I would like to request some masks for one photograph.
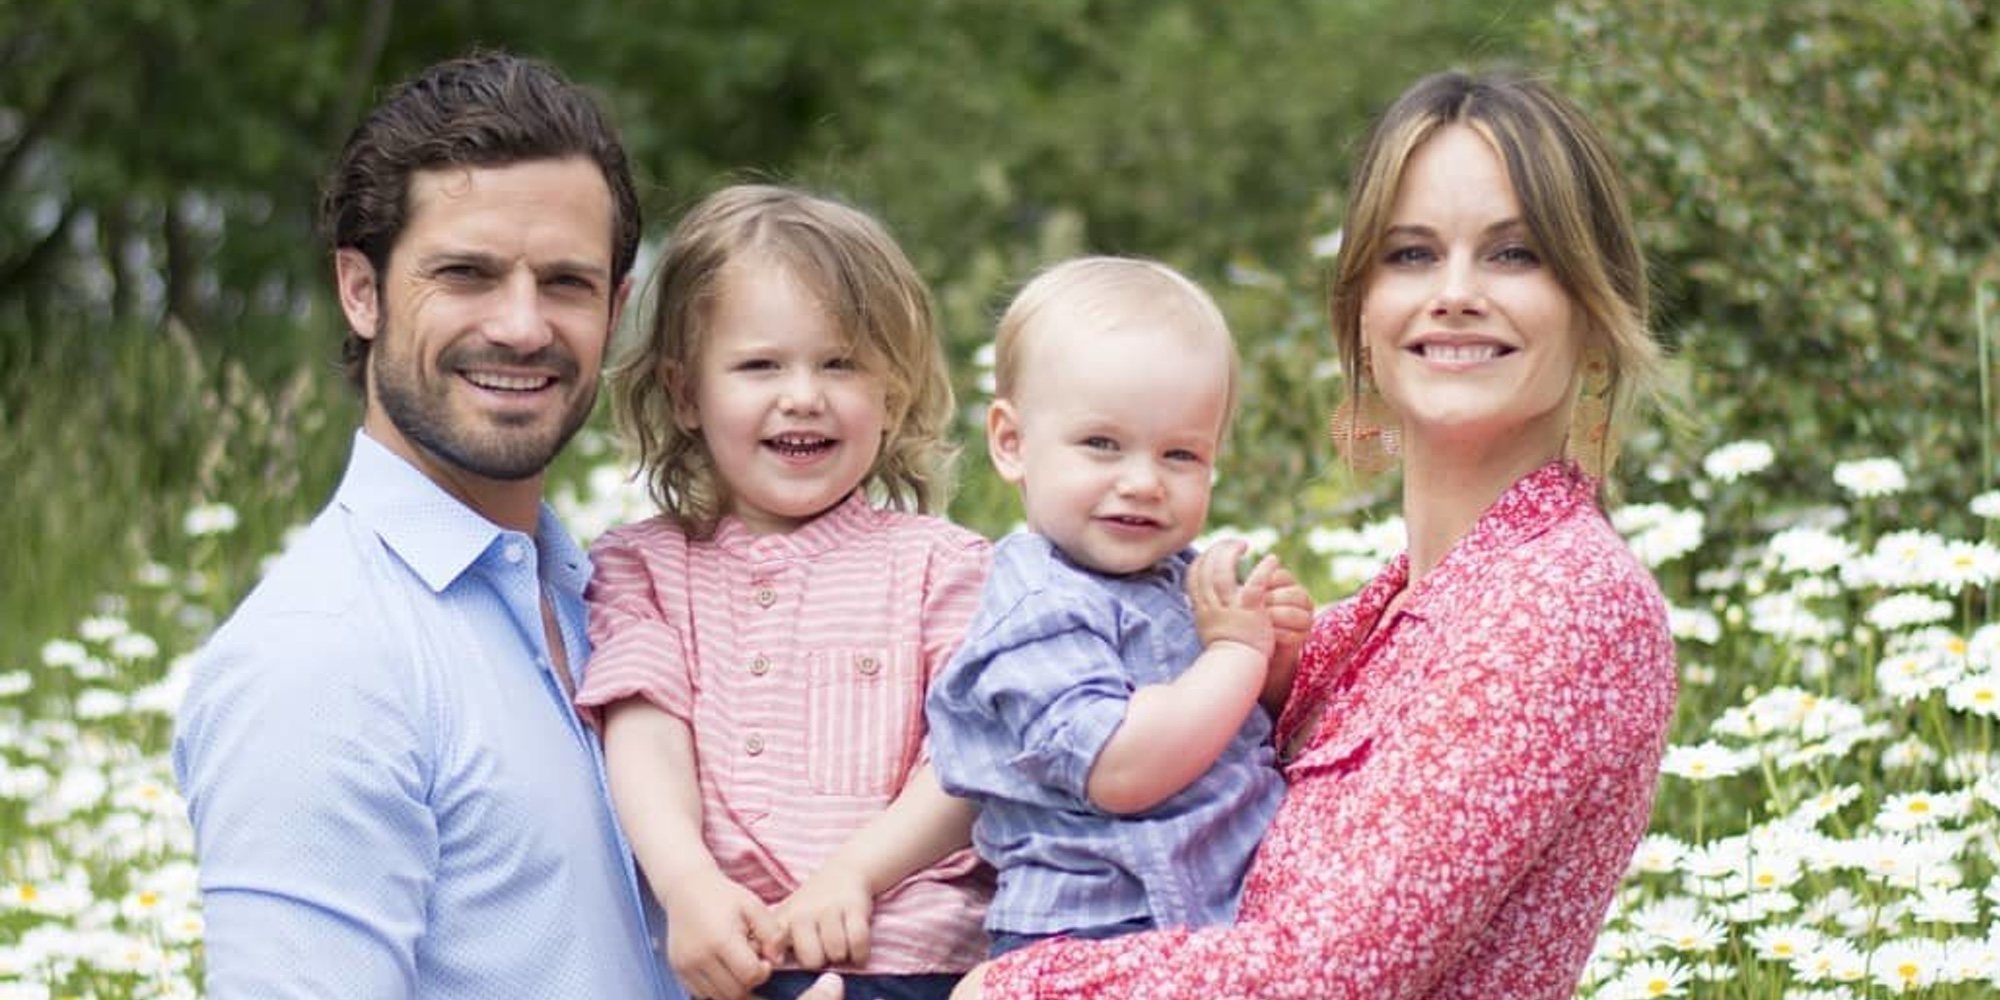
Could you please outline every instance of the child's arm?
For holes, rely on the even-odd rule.
[[[776,908],[776,919],[786,930],[795,959],[806,969],[837,963],[866,963],[874,898],[947,855],[968,846],[976,808],[971,802],[946,795],[928,763],[916,769],[895,801],[850,837],[796,890]]]
[[[1241,542],[1223,542],[1204,552],[1189,569],[1187,584],[1204,650],[1187,670],[1171,682],[1140,687],[1129,700],[1124,717],[1092,765],[1085,790],[1095,805],[1116,815],[1145,811],[1188,786],[1212,765],[1238,731],[1262,691],[1275,644],[1268,595],[1277,560],[1267,556],[1240,586],[1235,579],[1235,564],[1242,551]]]
[[[1274,721],[1279,717],[1288,698],[1297,669],[1299,654],[1311,631],[1314,609],[1312,596],[1285,567],[1279,564],[1270,577],[1268,603],[1274,637],[1274,650],[1259,702]]]
[[[761,899],[720,872],[701,835],[702,810],[692,735],[686,723],[637,696],[608,705],[605,727],[606,764],[615,810],[639,863],[668,917],[667,952],[670,965],[696,996],[739,998],[769,977],[771,966],[759,953],[759,942],[781,943],[781,928]]]

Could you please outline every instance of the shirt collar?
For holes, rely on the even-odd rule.
[[[735,515],[725,515],[718,524],[712,543],[727,553],[752,562],[811,559],[872,530],[878,524],[880,512],[871,505],[864,490],[858,488],[843,501],[792,531],[759,535],[751,530]]]
[[[506,536],[519,536],[477,514],[406,460],[358,429],[348,467],[333,500],[371,530],[407,565],[436,593],[445,589]],[[564,529],[546,502],[540,507],[534,541],[542,574],[559,592],[581,594],[591,572],[587,558]]]
[[[1493,557],[1541,535],[1580,507],[1596,504],[1597,481],[1584,473],[1573,461],[1556,460],[1517,480],[1484,512],[1474,526],[1417,585],[1403,607],[1412,615],[1422,619],[1431,595],[1451,593],[1450,584],[1469,573],[1477,573],[1490,564]],[[1364,592],[1359,602],[1364,616],[1386,604],[1406,584],[1408,572],[1408,551],[1400,554]]]

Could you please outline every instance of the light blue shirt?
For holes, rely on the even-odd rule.
[[[571,709],[551,665],[539,607],[543,585],[553,601],[573,677],[587,656],[582,595],[590,563],[544,506],[535,536],[502,529],[473,512],[375,440],[357,432],[349,470],[331,502],[202,650],[174,737],[173,763],[193,820],[205,910],[207,987],[212,997],[681,998],[659,951],[651,908],[611,811],[599,744]]]
[[[1145,813],[1119,817],[1097,808],[1086,795],[1090,768],[1121,721],[1136,687],[1169,681],[1189,667],[1202,649],[1182,583],[1193,553],[1183,552],[1140,574],[1109,577],[1077,567],[1043,536],[1017,533],[998,542],[978,611],[957,654],[933,684],[926,702],[929,754],[944,790],[979,804],[973,843],[1000,875],[985,925],[995,933],[1039,935],[1099,928],[1143,918],[1161,927],[1231,923],[1250,860],[1283,795],[1267,714],[1256,706],[1216,762],[1190,785]]]

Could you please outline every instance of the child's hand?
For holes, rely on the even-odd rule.
[[[724,1000],[740,1000],[770,977],[772,966],[760,953],[761,942],[776,942],[782,949],[782,928],[768,907],[752,892],[717,872],[710,881],[681,887],[666,904],[668,924],[667,949],[669,963],[694,996]]]
[[[1187,573],[1185,587],[1193,609],[1199,638],[1205,647],[1225,640],[1246,645],[1268,659],[1275,645],[1272,611],[1269,606],[1273,574],[1281,570],[1275,556],[1264,556],[1240,584],[1236,580],[1236,565],[1247,546],[1242,541],[1228,540],[1214,544],[1198,556]]]
[[[817,871],[775,908],[775,917],[788,938],[791,950],[800,967],[815,969],[838,963],[865,964],[869,953],[873,897],[860,874],[843,865],[827,865]],[[778,958],[767,951],[766,958]]]

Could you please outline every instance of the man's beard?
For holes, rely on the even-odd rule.
[[[393,348],[386,330],[379,330],[369,361],[376,399],[386,417],[407,440],[449,464],[486,479],[516,482],[540,474],[587,420],[596,397],[596,386],[578,384],[579,366],[570,352],[555,343],[522,357],[497,347],[453,346],[436,359],[428,381],[419,376],[420,361]],[[460,369],[482,365],[532,366],[555,372],[558,382],[547,392],[569,387],[578,394],[554,426],[540,428],[526,419],[501,418],[488,426],[474,425],[479,418],[453,415],[451,393]]]

